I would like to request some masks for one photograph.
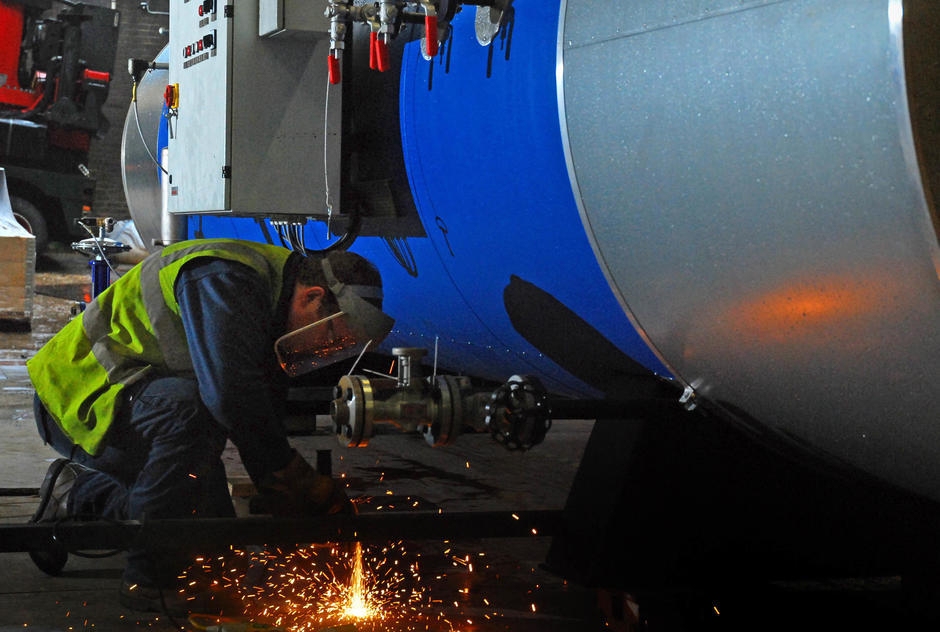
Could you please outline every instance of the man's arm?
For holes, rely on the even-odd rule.
[[[275,411],[281,408],[273,399],[272,388],[276,366],[271,345],[274,331],[270,302],[270,290],[257,273],[243,264],[217,259],[193,262],[184,268],[177,279],[175,292],[202,400],[214,418],[229,431],[231,439],[238,449],[246,469],[256,483],[287,465],[293,456],[282,421]]]

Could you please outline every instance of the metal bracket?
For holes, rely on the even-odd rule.
[[[142,10],[151,15],[163,15],[168,16],[170,11],[155,11],[150,9],[150,5],[149,1],[142,1],[139,5]]]
[[[679,403],[688,411],[693,411],[698,405],[696,398],[696,394],[694,390],[691,386],[686,386],[682,394],[679,399]]]
[[[489,46],[495,39],[501,28],[505,23],[505,17],[509,8],[512,4],[512,0],[495,0],[492,4],[482,5],[478,5],[476,9],[475,20],[474,24],[475,28],[476,39],[481,46]]]

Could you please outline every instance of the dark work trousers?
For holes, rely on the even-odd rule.
[[[64,456],[91,469],[78,477],[69,498],[69,512],[74,515],[122,520],[198,517],[235,517],[221,456],[226,440],[226,432],[212,417],[202,402],[194,379],[164,376],[127,389],[130,393],[108,431],[97,456],[90,455],[67,438],[36,397],[35,404],[37,427],[44,441]],[[124,581],[144,586],[171,587],[191,559],[189,554],[149,554],[143,549],[128,550]]]

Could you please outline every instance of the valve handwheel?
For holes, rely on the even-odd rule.
[[[494,439],[510,450],[526,450],[542,442],[551,426],[551,409],[548,404],[546,390],[536,376],[514,376],[494,391],[486,407],[485,423]]]

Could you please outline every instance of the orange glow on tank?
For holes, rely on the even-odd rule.
[[[826,277],[804,279],[785,284],[766,293],[750,296],[729,307],[720,319],[744,338],[755,338],[763,342],[784,342],[805,337],[826,336],[843,327],[855,328],[851,325],[869,315],[881,311],[890,297],[891,280],[889,276],[878,279],[838,275]]]

